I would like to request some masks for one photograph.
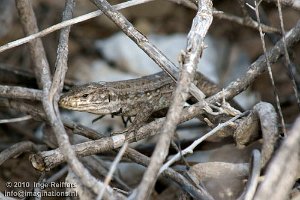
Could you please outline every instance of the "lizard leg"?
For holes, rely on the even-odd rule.
[[[101,119],[106,115],[100,115],[100,116],[92,120],[92,124]]]
[[[138,141],[137,134],[136,136],[136,131],[145,124],[151,115],[152,113],[152,109],[146,106],[142,106],[141,112],[137,113],[137,114],[132,122],[128,127],[123,130],[119,131],[116,131],[112,133],[113,135],[118,134],[126,133],[129,134],[133,132],[134,132],[135,140]]]
[[[128,121],[129,122],[133,123],[132,122],[131,117],[127,117],[127,119],[125,116],[121,116],[123,124],[124,124],[125,128],[127,128]]]

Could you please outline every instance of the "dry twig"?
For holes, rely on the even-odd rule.
[[[23,121],[28,120],[33,118],[29,115],[27,115],[25,116],[16,118],[8,119],[2,119],[0,120],[0,124],[7,123],[11,123]]]
[[[245,112],[245,113],[240,114],[225,122],[220,124],[212,130],[200,138],[196,140],[190,145],[186,148],[180,153],[178,153],[175,155],[167,162],[161,167],[159,173],[161,173],[168,168],[175,162],[182,158],[180,157],[189,153],[193,153],[193,150],[202,142],[206,139],[214,134],[218,131],[227,126],[239,118],[247,114],[249,112]]]
[[[299,97],[297,85],[293,71],[295,71],[292,68],[292,64],[290,60],[288,51],[286,46],[285,35],[285,30],[283,20],[281,5],[279,0],[277,0],[278,13],[279,15],[281,31],[282,32],[284,36],[283,37],[284,51],[285,65],[287,66],[290,78],[291,78],[291,83],[292,81],[294,93],[298,104],[299,110],[300,108],[300,99]],[[299,8],[300,6],[300,1],[299,3]]]
[[[273,76],[273,74],[270,61],[268,57],[268,55],[266,58],[267,68],[274,92],[275,100],[276,98],[276,103],[277,107],[281,122],[282,128],[284,135],[286,135],[286,131],[285,122],[283,116],[279,98],[277,90],[275,84]],[[264,54],[268,53],[267,52],[265,43],[264,39],[264,35],[262,31],[260,20],[260,17],[258,9],[259,6],[260,5],[255,2],[255,11],[259,25],[259,31],[262,45]],[[285,42],[285,37],[284,35],[282,39],[283,43],[283,49],[287,48],[286,47]]]
[[[108,186],[108,185],[112,178],[113,174],[115,171],[117,167],[117,166],[126,150],[127,146],[128,146],[128,142],[125,142],[123,146],[122,147],[114,160],[106,177],[104,181],[104,185],[98,195],[96,199],[98,200],[102,199],[107,186]]]
[[[246,26],[254,29],[258,29],[258,23],[255,21],[251,19],[243,18],[227,13],[218,10],[214,8],[213,12],[213,16],[219,19],[222,19],[226,20],[239,24],[243,26]],[[179,4],[181,4],[187,7],[192,9],[197,10],[197,7],[189,1],[187,0],[168,0],[170,1]],[[273,27],[263,24],[261,25],[264,32],[271,33],[280,33],[280,30],[277,29]]]
[[[32,34],[28,36],[8,43],[4,45],[0,46],[0,53],[12,48],[25,44],[29,42],[38,38],[43,37],[53,32],[72,25],[78,23],[94,18],[103,14],[100,10],[99,10],[71,19],[69,19],[54,25],[39,32],[35,33]],[[142,3],[153,1],[154,0],[131,0],[131,1],[118,4],[113,7],[117,10],[118,10],[133,6],[138,5]]]
[[[261,155],[259,151],[255,149],[252,153],[252,163],[251,172],[247,184],[245,191],[238,199],[239,200],[252,200],[257,188],[259,180],[260,173],[261,167]]]

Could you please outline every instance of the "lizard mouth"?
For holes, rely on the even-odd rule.
[[[63,99],[60,99],[58,103],[60,107],[67,109],[78,111],[85,111],[90,112],[88,111],[89,107],[89,104],[84,102],[70,101],[67,99],[61,98]]]
[[[61,107],[66,108],[71,108],[75,106],[76,108],[76,102],[72,102],[68,101],[67,100],[62,98],[63,99],[60,99],[58,103]]]

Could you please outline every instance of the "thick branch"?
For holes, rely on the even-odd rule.
[[[10,86],[0,85],[0,97],[15,98],[25,99],[32,100],[37,100],[41,101],[42,99],[42,91],[40,90],[33,89],[21,87],[15,86]]]
[[[269,166],[266,173],[265,178],[258,190],[254,198],[255,200],[266,199],[279,200],[288,198],[288,195],[290,190],[294,184],[297,177],[297,173],[299,169],[300,163],[300,156],[299,158],[300,150],[300,117],[298,117],[292,129],[288,134]]]
[[[42,149],[41,146],[36,145],[33,143],[29,141],[25,141],[17,143],[10,147],[4,150],[0,153],[0,166],[7,160],[11,158],[19,155],[25,152],[35,152]]]

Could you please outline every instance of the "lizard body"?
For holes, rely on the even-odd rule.
[[[154,112],[169,107],[172,97],[172,93],[176,85],[176,84],[168,75],[163,72],[160,72],[155,74],[135,79],[125,80],[121,81],[107,82],[90,83],[83,85],[74,87],[68,92],[61,96],[59,103],[60,106],[72,110],[88,112],[101,115],[105,115],[110,114],[130,117],[134,116],[144,118],[148,115],[148,117]],[[197,72],[195,76],[194,82],[208,97],[219,91],[218,87],[203,75]]]

